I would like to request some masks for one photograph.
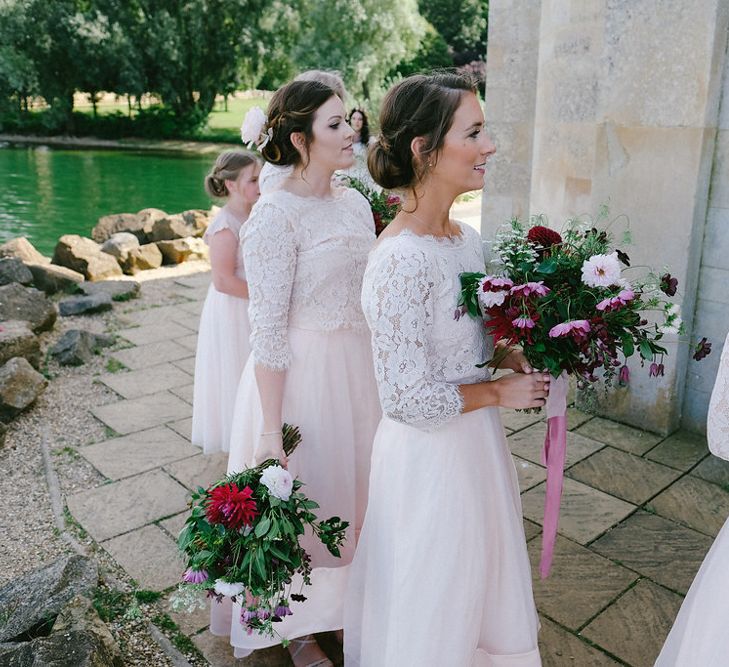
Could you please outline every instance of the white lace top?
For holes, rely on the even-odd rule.
[[[280,166],[265,162],[259,174],[259,190],[261,194],[269,193],[280,188],[283,183],[292,173],[294,168],[292,165],[284,166]]]
[[[709,448],[713,454],[729,461],[729,335],[727,335],[724,345],[718,371],[709,406],[707,424],[707,436]]]
[[[405,230],[395,237],[383,239],[370,255],[363,286],[362,305],[371,331],[375,369],[383,412],[391,419],[426,430],[434,429],[461,414],[464,401],[456,386],[484,381],[490,377],[488,370],[475,367],[491,357],[492,347],[481,322],[467,316],[454,318],[460,290],[460,272],[483,271],[484,267],[480,236],[476,231],[461,223],[462,237],[445,239],[423,236]]]
[[[241,240],[249,287],[249,316],[251,327],[251,347],[256,363],[275,370],[285,370],[289,364],[288,329],[292,327],[324,331],[343,329],[367,329],[360,303],[362,281],[368,253],[375,239],[373,219],[366,199],[355,190],[340,188],[332,199],[301,197],[283,189],[263,194],[255,205],[242,234]]]
[[[243,225],[244,224],[231,214],[226,207],[222,207],[217,213],[207,228],[203,236],[203,240],[209,245],[213,236],[224,229],[229,229],[238,238]],[[235,276],[242,280],[246,280],[246,276],[242,254],[238,250],[236,261]]]

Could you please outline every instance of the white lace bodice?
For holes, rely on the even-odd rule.
[[[709,448],[713,454],[729,461],[729,335],[727,335],[724,345],[716,378],[709,406],[707,422],[707,436]]]
[[[209,245],[212,238],[215,234],[225,229],[229,229],[237,239],[239,237],[240,231],[244,223],[231,214],[229,210],[224,206],[217,212],[212,221],[208,226],[203,236],[203,240]],[[246,276],[243,258],[239,248],[238,249],[236,263],[235,276],[242,280],[246,280]]]
[[[284,190],[269,192],[261,196],[243,230],[241,238],[244,260],[248,276],[250,301],[251,347],[256,363],[278,371],[287,368],[290,360],[287,334],[289,327],[326,331],[341,329],[366,329],[360,302],[361,285],[368,253],[375,239],[373,219],[366,199],[354,190],[343,188],[336,191],[333,199],[301,197]]]
[[[484,271],[480,234],[466,225],[461,225],[462,236],[453,240],[424,237],[405,231],[394,237],[383,239],[370,255],[363,284],[362,305],[371,330],[375,369],[383,412],[393,420],[427,430],[438,427],[459,415],[463,408],[463,400],[457,385],[480,382],[490,377],[489,371],[475,367],[490,357],[492,349],[481,322],[467,316],[456,320],[454,316],[460,292],[460,272]]]

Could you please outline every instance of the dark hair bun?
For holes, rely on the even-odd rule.
[[[394,151],[385,145],[378,139],[370,148],[368,154],[368,169],[372,177],[377,184],[386,189],[404,188],[411,184],[416,176],[410,154],[405,155]]]

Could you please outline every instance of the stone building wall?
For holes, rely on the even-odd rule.
[[[613,214],[627,214],[635,244],[629,249],[634,264],[668,265],[682,286],[680,300],[690,334],[696,310],[696,334],[710,335],[718,350],[729,325],[725,312],[728,289],[708,291],[719,272],[729,270],[729,207],[729,142],[721,130],[717,135],[723,73],[726,67],[729,5],[725,0],[589,0],[491,0],[486,107],[487,125],[501,154],[488,171],[482,229],[486,238],[513,214],[545,213],[556,229],[570,216],[595,213],[606,202]],[[620,420],[663,433],[673,431],[681,424],[700,430],[718,355],[705,367],[690,360],[688,347],[670,340],[665,378],[650,379],[635,359],[630,390],[617,391],[599,406],[602,412]],[[729,111],[721,113],[724,125]]]

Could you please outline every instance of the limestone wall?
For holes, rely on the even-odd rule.
[[[536,94],[532,116],[509,102],[510,91],[504,63],[509,63],[510,41],[489,46],[486,114],[500,157],[488,174],[486,197],[482,227],[486,237],[512,213],[546,213],[555,228],[574,215],[596,212],[606,202],[613,213],[628,215],[635,245],[629,250],[634,264],[668,265],[682,286],[681,302],[690,332],[693,320],[699,276],[707,282],[716,270],[727,271],[726,261],[701,252],[708,243],[722,257],[729,257],[729,239],[723,238],[724,250],[709,237],[729,225],[729,141],[717,129],[729,20],[729,4],[724,0],[546,0],[525,3],[491,0],[491,32],[519,33],[514,24],[526,13],[528,30],[537,30],[536,80],[532,60],[520,59],[520,73]],[[651,379],[634,361],[631,390],[616,392],[600,409],[609,416],[659,432],[670,432],[679,426],[684,403],[687,425],[698,427],[706,388],[716,365],[701,367],[689,359],[688,347],[671,342],[665,378]],[[696,320],[701,333],[716,339],[719,331],[728,329],[719,300],[701,288]],[[531,162],[528,179],[518,170]],[[515,53],[522,54],[525,48],[516,42]],[[709,203],[709,182],[714,182]],[[512,152],[517,170],[511,167]]]

